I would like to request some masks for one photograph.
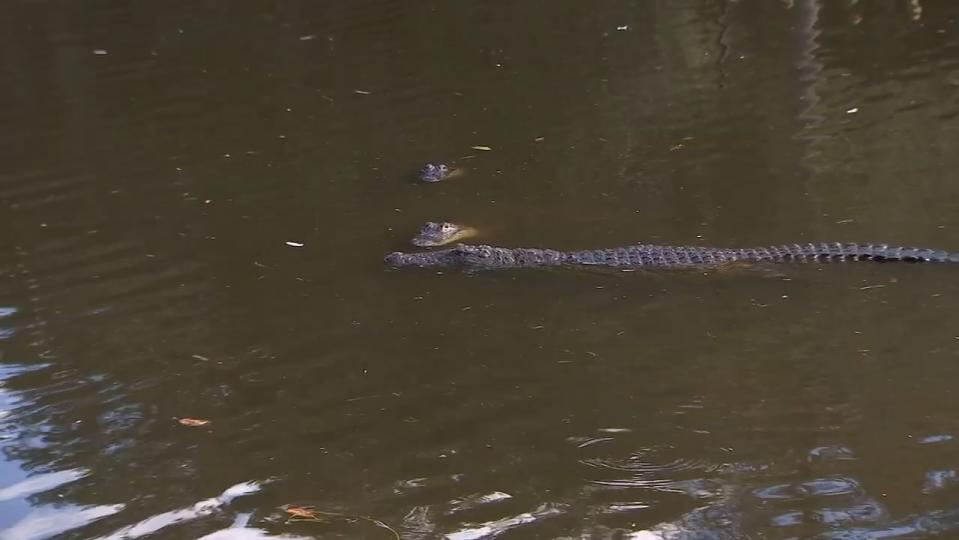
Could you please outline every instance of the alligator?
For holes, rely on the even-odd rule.
[[[462,175],[464,170],[452,168],[443,163],[437,164],[428,163],[418,171],[417,177],[420,181],[428,183],[434,183],[439,182]]]
[[[447,222],[426,222],[421,228],[417,236],[412,239],[411,243],[420,247],[438,247],[471,237],[477,234],[476,229]]]
[[[576,251],[563,251],[533,248],[513,248],[460,244],[446,249],[411,253],[395,252],[385,256],[385,263],[392,267],[423,267],[460,268],[468,271],[534,267],[562,267],[599,266],[623,268],[639,268],[644,267],[675,268],[720,265],[739,261],[780,263],[787,262],[867,261],[886,262],[916,262],[959,263],[959,254],[924,248],[890,246],[885,244],[859,244],[826,243],[822,244],[800,244],[744,249],[650,245],[643,244],[607,249]]]

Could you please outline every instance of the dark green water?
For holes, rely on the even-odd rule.
[[[492,244],[581,249],[639,242],[739,246],[818,241],[882,242],[959,250],[959,5],[949,0],[576,2],[290,2],[9,2],[0,6],[0,449],[0,540],[107,538],[394,538],[487,539],[959,538],[959,267],[855,264],[677,272],[508,271],[473,275],[384,269],[383,254],[405,248],[422,221],[446,219],[472,225]],[[426,161],[454,162],[468,173],[435,185],[417,184],[411,176]],[[330,516],[319,522],[288,522],[286,504],[380,521]],[[204,428],[179,425],[180,417],[210,420]]]

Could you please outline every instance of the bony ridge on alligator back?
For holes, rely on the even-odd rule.
[[[602,266],[626,268],[651,267],[663,268],[719,265],[739,261],[772,262],[776,263],[797,262],[860,261],[893,262],[959,263],[959,253],[922,248],[891,246],[883,244],[825,243],[821,244],[797,244],[743,249],[650,245],[644,244],[597,250],[567,251],[533,248],[513,248],[460,244],[446,249],[413,253],[395,252],[386,256],[385,263],[391,267],[460,268],[470,270],[484,270],[535,267],[551,267]]]

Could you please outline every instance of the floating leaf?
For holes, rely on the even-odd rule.
[[[382,521],[366,516],[341,513],[317,510],[312,506],[291,506],[285,506],[284,511],[288,514],[287,523],[303,521],[322,522],[337,519],[342,519],[351,521],[362,520],[386,530],[390,532],[396,540],[402,539],[397,531]]]
[[[291,518],[310,519],[318,519],[316,511],[313,507],[305,506],[307,507],[289,506],[284,510],[289,514]]]
[[[205,426],[210,424],[211,420],[192,418],[177,418],[178,423],[185,426],[196,427],[200,427]]]
[[[491,147],[485,146],[472,146],[471,148],[475,150],[487,151],[491,151],[492,149]]]

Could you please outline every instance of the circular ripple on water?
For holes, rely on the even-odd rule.
[[[597,457],[580,460],[583,464],[597,468],[655,475],[666,475],[695,470],[709,470],[713,468],[713,464],[705,459],[697,458],[678,458],[664,462],[657,462],[629,459],[625,460],[610,458]]]
[[[626,458],[599,456],[581,459],[581,462],[591,467],[657,476],[669,476],[690,471],[712,470],[716,465],[707,459],[700,457],[675,457],[662,455],[668,452],[673,453],[674,449],[652,447],[637,450],[633,452]],[[580,447],[589,446],[603,439],[599,439],[579,445]]]
[[[800,500],[815,497],[830,497],[844,495],[850,496],[860,492],[860,486],[855,480],[844,477],[828,477],[815,479],[799,483],[773,485],[757,489],[753,493],[757,498],[768,501]]]

